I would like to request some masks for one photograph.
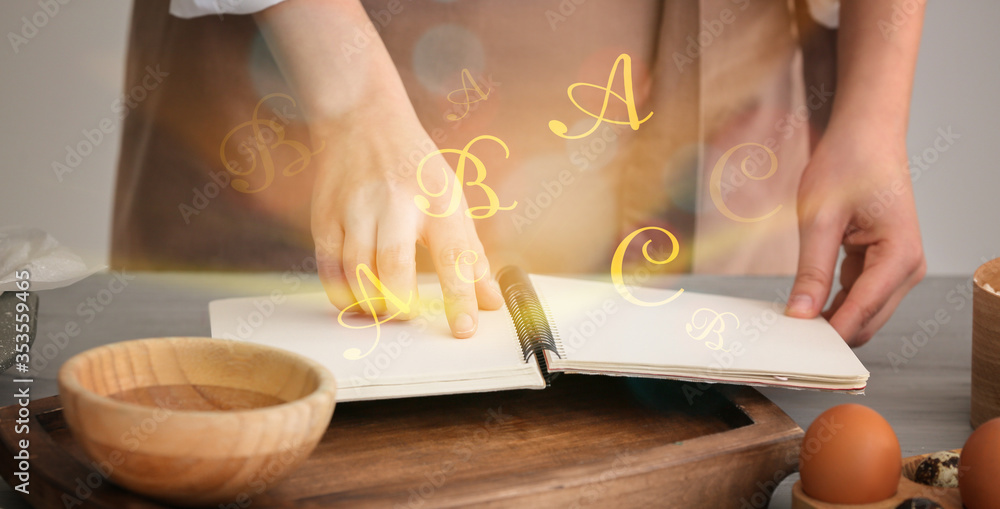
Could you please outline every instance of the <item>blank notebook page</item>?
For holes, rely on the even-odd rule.
[[[822,318],[807,320],[784,316],[782,308],[770,302],[696,293],[685,291],[665,305],[646,307],[629,302],[609,283],[531,275],[531,281],[547,310],[549,321],[559,336],[563,359],[545,352],[550,369],[571,372],[600,372],[610,374],[637,373],[693,379],[705,379],[797,387],[861,390],[865,385],[869,373],[834,329]],[[661,301],[675,294],[675,290],[630,288],[635,297],[645,302]]]
[[[545,384],[534,357],[525,362],[509,313],[505,309],[480,312],[478,330],[473,338],[457,339],[451,335],[443,309],[440,286],[436,284],[419,285],[423,311],[420,317],[409,321],[391,321],[380,325],[381,333],[378,344],[372,352],[357,360],[345,358],[345,350],[358,349],[362,355],[371,349],[377,338],[371,315],[345,315],[345,324],[368,328],[348,329],[337,322],[338,311],[323,293],[293,294],[278,303],[272,303],[268,297],[244,298],[217,300],[209,303],[212,337],[244,340],[286,349],[318,361],[334,374],[338,384],[337,401],[345,401],[525,388],[544,388]],[[273,311],[266,315],[262,311],[271,307]]]

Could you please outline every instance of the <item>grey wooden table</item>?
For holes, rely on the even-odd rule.
[[[971,277],[931,277],[923,282],[905,299],[891,320],[869,344],[855,351],[871,373],[866,396],[859,396],[768,388],[761,391],[804,428],[822,411],[839,403],[858,402],[876,409],[888,420],[898,434],[904,456],[961,447],[970,433]],[[314,277],[289,272],[276,274],[151,273],[95,275],[67,288],[40,292],[38,333],[33,350],[33,400],[57,394],[56,376],[59,366],[74,354],[106,343],[146,337],[209,335],[208,301],[218,298],[269,294],[273,291],[289,293],[321,289]],[[654,285],[784,302],[791,278],[761,277],[683,276],[669,280],[657,280]],[[780,484],[769,507],[790,507],[790,487],[798,475],[793,475]],[[28,508],[10,488],[0,482],[0,509]],[[13,372],[0,375],[0,406],[13,404]],[[750,500],[746,506],[735,500],[734,507],[754,507]]]

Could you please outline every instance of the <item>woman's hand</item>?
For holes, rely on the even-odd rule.
[[[419,210],[413,198],[423,194],[417,183],[414,164],[399,172],[400,163],[435,153],[437,148],[419,122],[395,66],[359,0],[287,0],[253,15],[279,66],[302,104],[315,146],[325,147],[310,163],[315,179],[311,208],[311,227],[316,249],[319,276],[332,303],[342,310],[353,307],[358,311],[405,318],[419,309],[416,281],[415,252],[417,243],[429,247],[444,294],[446,312],[453,335],[463,339],[476,333],[478,309],[498,309],[504,302],[490,275],[489,265],[463,197],[459,209],[446,217],[432,217]],[[423,182],[429,190],[454,189],[456,176],[440,153],[426,161]],[[429,197],[432,214],[447,208],[440,198]],[[359,267],[367,266],[380,283],[375,285]],[[362,47],[356,46],[357,33],[371,36]]]
[[[895,0],[841,0],[837,52],[837,86],[829,128],[818,143],[800,183],[798,199],[800,250],[797,274],[785,313],[807,319],[818,315],[830,292],[839,248],[843,244],[846,256],[841,266],[841,289],[824,315],[851,347],[866,343],[887,320],[908,291],[921,280],[926,271],[909,174],[905,146],[911,92],[923,18],[923,5],[903,19],[897,18]]]
[[[851,130],[834,128],[819,143],[803,175],[799,190],[798,207],[800,230],[800,252],[798,268],[788,305],[788,315],[806,318],[816,316],[830,293],[840,246],[843,245],[846,256],[841,264],[840,289],[829,308],[823,314],[851,347],[866,343],[889,318],[907,292],[923,278],[926,269],[907,163],[904,140],[862,128]]]
[[[468,207],[463,196],[458,210],[445,217],[433,217],[418,209],[414,199],[417,195],[426,196],[418,186],[414,161],[434,151],[434,145],[414,117],[408,123],[404,115],[396,121],[332,132],[323,137],[327,146],[315,163],[316,178],[312,200],[312,231],[315,242],[319,276],[332,303],[341,310],[351,307],[367,313],[408,318],[418,311],[415,253],[417,243],[427,247],[433,259],[444,295],[447,318],[455,338],[468,338],[476,332],[478,309],[499,309],[504,302],[498,287],[491,277],[490,268],[472,219],[464,213]],[[427,190],[449,190],[438,197],[428,197],[432,213],[441,213],[448,208],[452,189],[457,183],[452,169],[439,153],[424,162],[421,178]],[[382,292],[357,271],[361,264],[368,266],[382,284]],[[385,299],[366,300],[374,309],[355,305],[365,299],[364,294]],[[409,304],[409,313],[400,308],[400,303]]]

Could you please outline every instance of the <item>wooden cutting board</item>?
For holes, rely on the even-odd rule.
[[[527,390],[338,404],[325,437],[307,461],[288,478],[271,484],[269,491],[257,494],[260,485],[248,487],[248,498],[230,508],[379,507],[423,509],[438,507],[766,507],[772,490],[784,477],[796,470],[802,430],[775,405],[751,388],[721,385],[705,391],[681,382],[563,374],[546,391]],[[40,508],[73,506],[114,509],[167,507],[114,486],[93,469],[65,426],[58,396],[31,402],[31,504]],[[12,425],[0,428],[0,469],[8,483],[14,484],[12,452],[23,435],[14,435]],[[16,406],[0,409],[0,421],[10,424],[17,415]]]

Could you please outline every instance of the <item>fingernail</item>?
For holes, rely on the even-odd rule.
[[[788,301],[786,308],[786,311],[792,314],[801,315],[807,315],[811,314],[813,305],[813,300],[810,295],[802,294],[791,295]]]
[[[476,326],[471,316],[463,313],[457,316],[455,320],[455,333],[462,335],[474,333]]]

